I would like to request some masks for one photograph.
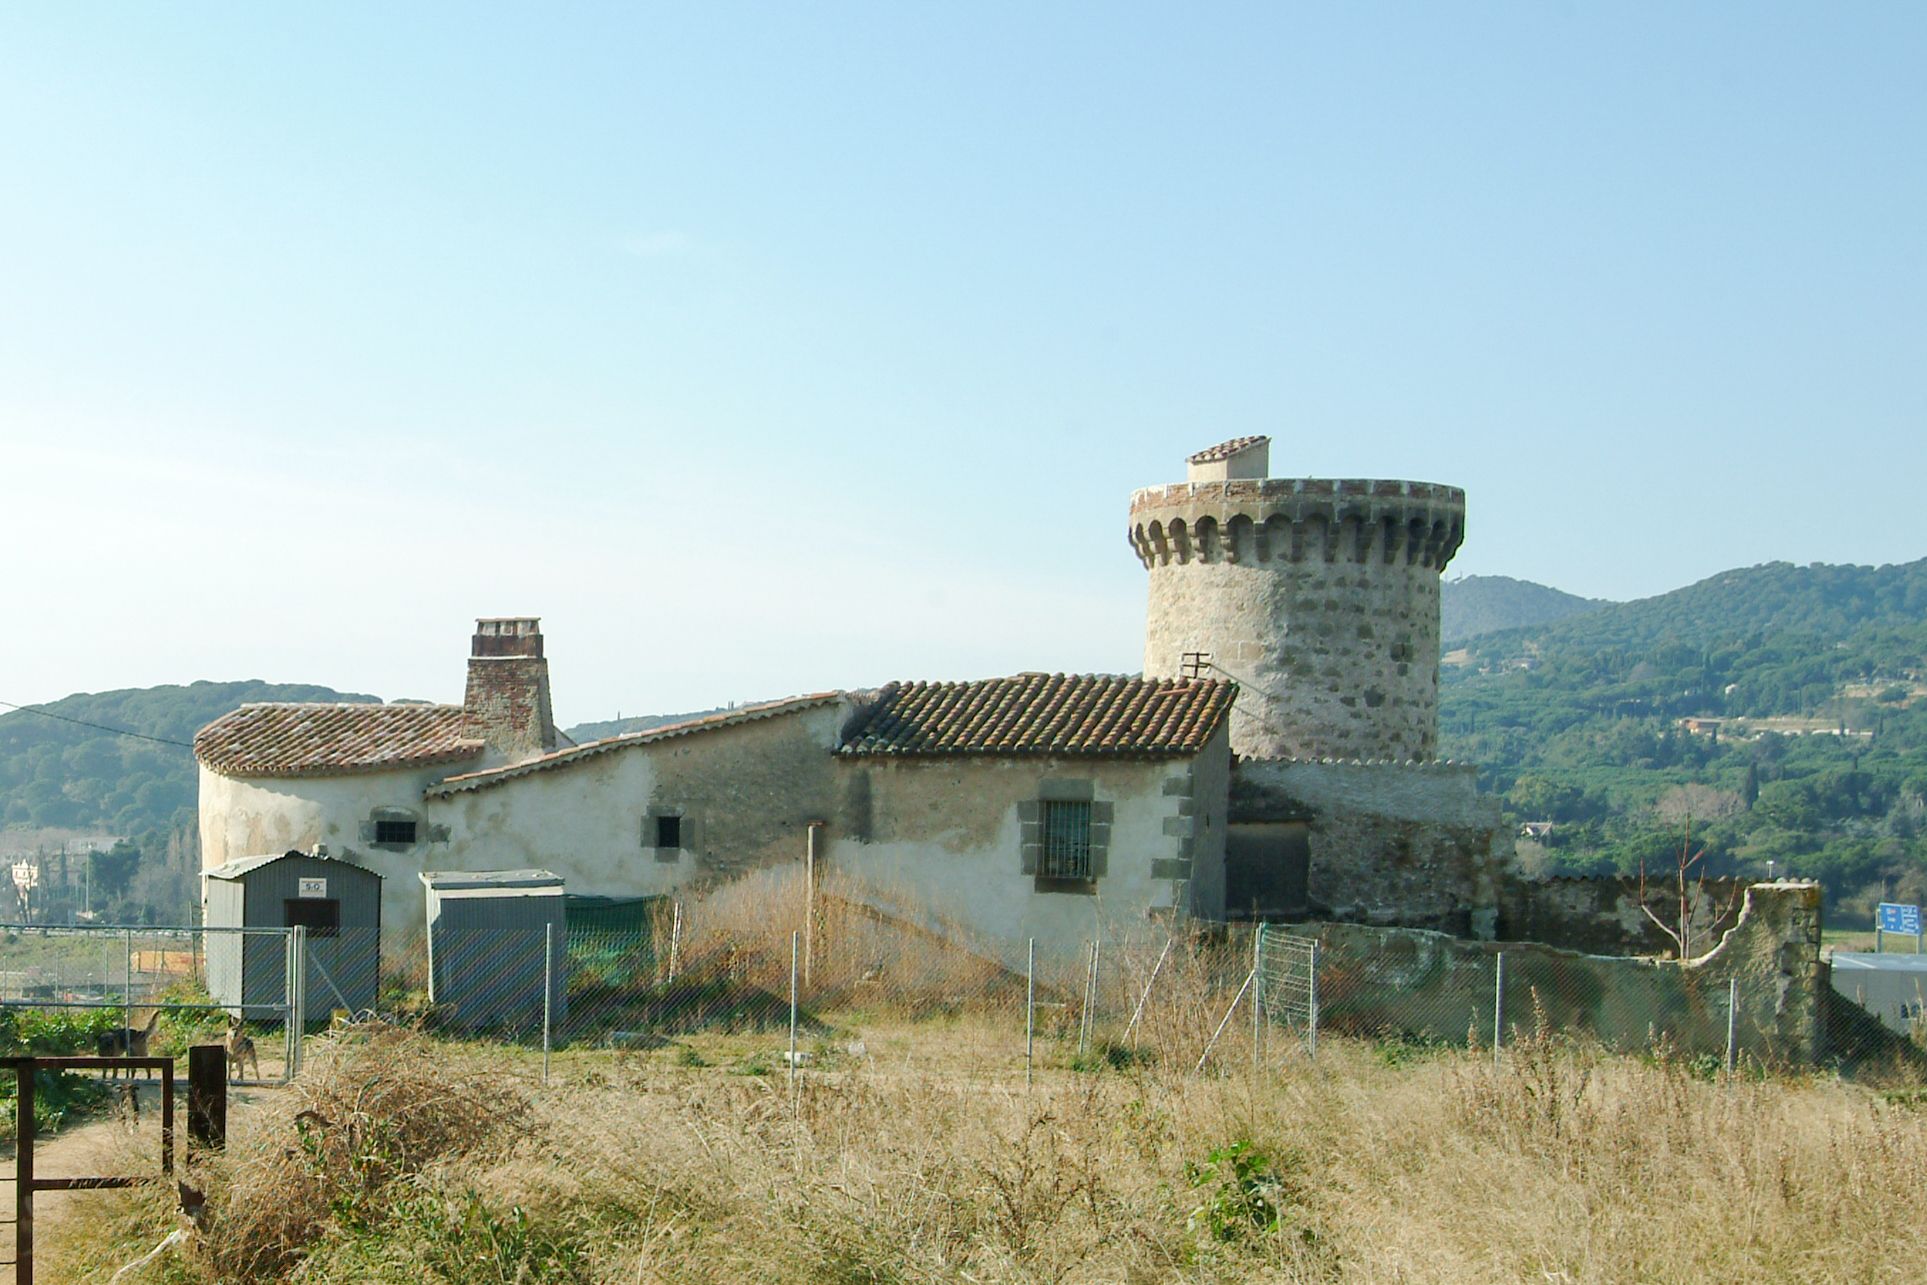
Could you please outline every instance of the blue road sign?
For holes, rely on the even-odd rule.
[[[1920,906],[1891,903],[1880,903],[1877,907],[1876,927],[1881,931],[1912,935],[1918,935],[1921,931],[1921,910]]]

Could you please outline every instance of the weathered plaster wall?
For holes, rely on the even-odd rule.
[[[845,707],[830,705],[613,750],[569,765],[510,777],[486,788],[429,793],[428,814],[450,828],[448,869],[547,868],[564,877],[570,893],[639,896],[718,881],[759,866],[803,860],[808,820],[826,817],[835,806],[831,752]],[[650,817],[661,811],[681,816],[681,849],[655,848]],[[419,885],[413,893],[419,918],[422,899]]]
[[[1320,1021],[1327,1030],[1368,1035],[1401,1032],[1463,1042],[1470,1028],[1489,1041],[1494,1017],[1495,956],[1504,953],[1506,1029],[1532,1029],[1535,998],[1553,1028],[1591,1035],[1616,1048],[1644,1049],[1661,1033],[1688,1054],[1724,1052],[1729,980],[1739,981],[1739,1048],[1766,1061],[1808,1065],[1826,1054],[1825,1007],[1829,985],[1820,953],[1821,904],[1817,884],[1783,881],[1748,887],[1739,920],[1709,953],[1688,962],[1587,955],[1532,943],[1471,942],[1431,932],[1337,924],[1302,925],[1286,931],[1319,939],[1322,963],[1319,979]]]
[[[1590,953],[1616,955],[1663,955],[1675,952],[1672,939],[1641,911],[1637,891],[1617,876],[1501,880],[1498,938],[1502,940],[1537,942]],[[1739,879],[1707,879],[1690,924],[1691,953],[1697,954],[1717,940],[1717,931],[1730,925],[1748,883]],[[1678,917],[1677,895],[1659,882],[1650,880],[1646,902],[1669,925]]]
[[[565,877],[570,892],[630,896],[657,894],[776,861],[801,860],[807,819],[826,815],[835,807],[831,754],[843,707],[830,706],[620,749],[567,766],[512,776],[484,789],[433,792],[447,769],[283,779],[233,779],[202,769],[201,819],[205,867],[236,857],[327,843],[332,856],[372,868],[383,876],[383,936],[387,948],[401,948],[420,938],[427,900],[418,876],[423,869],[468,870],[547,868]],[[374,846],[364,826],[376,806],[418,817],[418,844],[405,849]],[[652,808],[683,815],[683,849],[658,852],[644,826]]]
[[[1463,536],[1464,496],[1457,488],[1414,482],[1282,479],[1181,484],[1139,491],[1133,496],[1131,543],[1149,572],[1145,675],[1179,677],[1185,652],[1203,651],[1242,686],[1231,720],[1231,747],[1243,757],[1427,759],[1435,752],[1439,661],[1439,576]]]
[[[1075,951],[1086,941],[1148,931],[1151,920],[1183,905],[1197,870],[1222,864],[1224,821],[1221,807],[1202,806],[1195,791],[1228,755],[1221,736],[1202,757],[1204,781],[1195,781],[1190,762],[1110,759],[848,758],[838,760],[843,806],[831,828],[827,859],[841,880],[869,886],[883,902],[924,903],[1011,963],[1021,962],[1025,940],[1035,937],[1040,954]],[[1023,805],[1038,800],[1046,782],[1089,782],[1095,803],[1110,804],[1107,865],[1094,894],[1037,891],[1037,879],[1022,872]]]
[[[571,893],[636,896],[709,885],[757,869],[803,862],[810,820],[827,821],[819,854],[827,867],[1007,947],[1036,935],[1041,950],[1075,949],[1094,935],[1108,937],[1200,898],[1206,915],[1221,901],[1229,748],[1223,729],[1194,760],[838,757],[833,751],[848,707],[838,703],[593,754],[562,766],[513,772],[481,788],[440,787],[436,771],[247,782],[203,772],[202,821],[207,862],[325,842],[335,857],[367,866],[383,875],[383,950],[407,949],[421,936],[426,901],[420,871],[546,868],[562,876]],[[1037,880],[1021,872],[1027,817],[1046,782],[1088,784],[1092,801],[1105,805],[1106,867],[1094,894],[1036,891]],[[422,841],[407,850],[381,850],[368,842],[365,824],[376,806],[402,809],[417,817]],[[653,817],[662,812],[681,817],[681,849],[654,847]]]
[[[318,843],[326,844],[331,857],[361,865],[383,875],[383,936],[393,941],[410,928],[419,936],[422,900],[417,872],[450,862],[452,847],[423,802],[422,789],[445,774],[445,767],[327,777],[275,778],[230,778],[201,766],[199,814],[204,870],[240,857],[309,849]],[[376,807],[417,819],[417,843],[409,847],[373,846],[367,826]]]
[[[1434,929],[1461,935],[1490,937],[1497,921],[1498,874],[1511,843],[1496,799],[1478,793],[1475,767],[1460,764],[1355,763],[1243,759],[1233,767],[1230,800],[1231,822],[1304,820],[1309,823],[1308,895],[1313,915],[1338,920]]]
[[[1226,914],[1225,846],[1229,827],[1229,796],[1232,767],[1228,725],[1217,732],[1201,754],[1190,765],[1187,797],[1196,820],[1191,857],[1192,865],[1186,907],[1190,916],[1214,922],[1224,921]],[[1165,788],[1169,792],[1175,788],[1167,777]]]

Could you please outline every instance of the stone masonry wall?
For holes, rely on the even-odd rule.
[[[1541,1011],[1551,1029],[1594,1037],[1611,1048],[1644,1051],[1660,1036],[1686,1054],[1720,1054],[1725,1050],[1729,981],[1738,982],[1737,1042],[1741,1051],[1772,1064],[1811,1065],[1827,1054],[1826,1015],[1830,988],[1820,950],[1820,889],[1813,883],[1785,881],[1748,887],[1738,921],[1705,956],[1684,962],[1588,955],[1531,943],[1471,942],[1435,933],[1340,924],[1303,925],[1286,931],[1320,941],[1319,1005],[1323,1030],[1376,1037],[1394,1033],[1461,1043],[1471,1031],[1488,1042],[1492,1035],[1497,955],[1504,954],[1504,1025],[1510,1037],[1531,1030]]]
[[[1463,537],[1464,497],[1456,488],[1409,482],[1302,479],[1190,483],[1140,491],[1133,497],[1131,543],[1150,574],[1144,673],[1152,677],[1180,676],[1185,652],[1204,652],[1242,687],[1231,720],[1232,750],[1251,758],[1427,759],[1435,752],[1439,656],[1439,576]]]
[[[1230,801],[1230,823],[1302,820],[1308,823],[1309,859],[1307,892],[1314,917],[1438,930],[1483,938],[1492,934],[1497,916],[1497,875],[1511,843],[1496,800],[1478,793],[1475,767],[1459,764],[1359,763],[1243,760],[1234,765]]]
[[[1672,939],[1641,911],[1637,891],[1617,876],[1503,880],[1501,885],[1498,936],[1500,940],[1537,942],[1591,953],[1617,955],[1668,955],[1675,949]],[[1693,954],[1717,940],[1718,932],[1731,925],[1747,884],[1741,879],[1708,879],[1690,927],[1690,941],[1697,944]],[[1662,918],[1670,923],[1678,914],[1676,894],[1650,880],[1646,902]]]

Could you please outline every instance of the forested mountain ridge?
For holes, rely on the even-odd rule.
[[[254,701],[379,702],[376,697],[305,684],[278,684],[258,681],[207,682],[77,694],[22,710],[0,713],[0,824],[90,828],[126,835],[192,821],[196,802],[196,768],[190,745],[197,729],[241,704]]]
[[[1441,583],[1441,640],[1448,648],[1475,636],[1504,630],[1541,625],[1611,604],[1601,600],[1587,599],[1536,583],[1503,576],[1469,576]]]
[[[578,744],[615,736],[650,730],[659,727],[725,712],[729,707],[717,707],[711,709],[679,714],[618,717],[611,720],[584,722],[565,729],[563,733]]]
[[[1536,628],[1512,630],[1468,640],[1464,663],[1444,667],[1441,696],[1441,753],[1480,763],[1486,783],[1519,819],[1555,823],[1547,845],[1522,844],[1527,860],[1557,870],[1625,869],[1679,847],[1690,820],[1716,871],[1808,874],[1823,880],[1834,905],[1858,915],[1865,902],[1885,896],[1927,896],[1927,560],[1881,567],[1772,564],[1732,571],[1658,597],[1613,606]]]
[[[1810,634],[1839,639],[1867,625],[1919,623],[1927,619],[1927,560],[1879,566],[1769,563],[1723,572],[1677,590],[1625,603],[1602,605],[1602,609],[1538,627],[1506,631],[1551,645],[1566,644],[1591,648],[1650,646],[1668,642],[1709,645],[1771,634]],[[1494,636],[1482,641],[1479,651],[1506,650],[1513,639]]]
[[[1859,905],[1880,894],[1927,900],[1927,561],[1881,567],[1768,565],[1729,571],[1674,592],[1631,603],[1597,605],[1548,623],[1464,639],[1441,675],[1441,755],[1475,762],[1516,819],[1554,822],[1546,843],[1523,845],[1529,866],[1555,870],[1621,870],[1677,847],[1689,818],[1716,871],[1809,873],[1825,881],[1835,904]],[[63,718],[141,733],[145,740],[24,711],[0,714],[0,823],[128,834],[148,856],[193,845],[196,767],[188,744],[198,728],[245,701],[375,701],[317,685],[214,682],[76,695],[38,707]],[[579,741],[678,720],[678,714],[577,725]],[[1558,590],[1482,576],[1519,601],[1508,585],[1556,595]],[[158,906],[163,896],[130,883],[128,897]]]

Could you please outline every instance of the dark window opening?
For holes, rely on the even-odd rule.
[[[1088,801],[1078,802],[1045,801],[1043,813],[1043,842],[1041,858],[1037,874],[1043,880],[1089,881],[1092,877],[1092,846],[1091,805]]]
[[[286,926],[307,928],[308,936],[333,938],[339,936],[340,918],[340,903],[338,899],[288,899],[283,903]]]
[[[414,820],[379,820],[375,821],[375,842],[379,844],[412,845],[416,842],[417,824]]]
[[[682,845],[682,817],[675,815],[660,815],[655,818],[656,847],[663,849],[679,849]]]

